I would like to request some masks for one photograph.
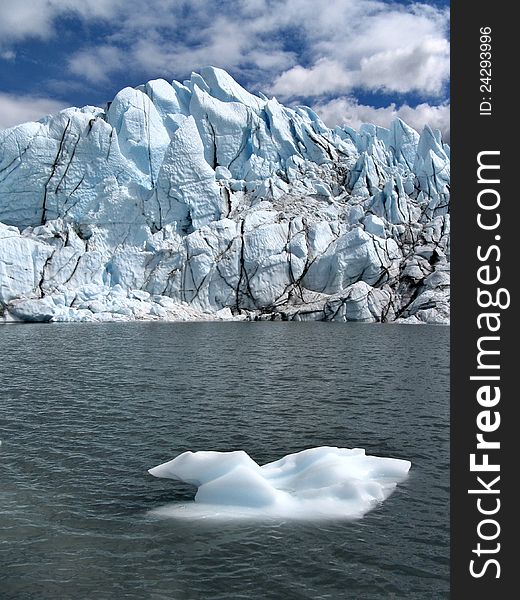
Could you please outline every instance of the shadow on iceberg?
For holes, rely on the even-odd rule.
[[[398,459],[368,456],[363,449],[355,448],[318,447],[287,455],[279,460],[260,466],[245,451],[221,452],[212,451],[186,452],[171,460],[147,471],[155,477],[176,479],[199,487],[192,503],[171,503],[150,512],[156,516],[195,519],[227,519],[244,518],[253,519],[276,518],[303,520],[334,518],[353,519],[360,518],[387,498],[395,489],[397,484],[405,479],[411,466],[410,461]]]

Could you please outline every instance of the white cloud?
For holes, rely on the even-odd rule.
[[[267,47],[249,51],[249,58],[259,69],[263,70],[276,72],[289,67],[294,64],[296,57],[295,53],[293,52],[281,50],[271,50]]]
[[[53,11],[49,3],[36,0],[27,0],[25,3],[18,0],[4,0],[0,5],[0,37],[3,45],[10,41],[15,41],[29,37],[44,39],[50,35],[52,31]]]
[[[341,90],[344,94],[356,88],[393,93],[403,93],[414,91],[427,95],[440,94],[449,77],[449,45],[447,37],[449,14],[447,10],[440,10],[425,4],[415,3],[406,7],[395,3],[365,0],[339,0],[321,3],[318,11],[315,3],[307,0],[288,0],[287,12],[289,17],[302,28],[302,36],[307,42],[307,64],[291,68],[277,76],[271,90],[286,99],[302,95],[302,82],[317,84],[304,90],[307,97],[317,97],[329,91],[335,92],[334,86],[325,84],[319,79],[320,65],[324,61],[336,62],[344,84]]]
[[[50,98],[44,98],[32,96],[0,93],[0,130],[25,122],[38,120],[46,115],[55,113],[66,107],[63,103]]]
[[[126,62],[139,66],[147,73],[178,76],[209,64],[225,65],[227,69],[237,67],[243,60],[248,45],[247,32],[237,24],[218,19],[205,29],[204,43],[199,43],[197,39],[192,41],[192,46],[186,44],[184,40],[169,42],[155,35],[143,35],[138,38],[129,50]]]
[[[450,55],[447,37],[448,13],[420,4],[413,5],[413,10],[396,9],[394,5],[377,2],[362,3],[358,1],[353,3],[357,11],[350,19],[341,20],[341,10],[336,11],[334,22],[334,11],[319,11],[313,21],[328,35],[320,35],[319,30],[310,29],[312,59],[307,67],[298,66],[288,70],[277,76],[270,90],[286,99],[300,96],[317,97],[326,93],[340,91],[345,94],[356,88],[391,93],[405,93],[414,91],[427,95],[440,95],[449,77]],[[320,77],[320,66],[324,61],[335,62],[342,86],[327,85]],[[310,84],[303,95],[303,82]]]
[[[68,66],[70,72],[86,80],[96,83],[107,82],[110,74],[117,71],[126,64],[123,51],[117,47],[104,45],[95,47],[90,50],[83,50],[77,53],[69,59]]]
[[[12,50],[6,50],[4,51],[0,51],[0,57],[2,60],[9,61],[13,61],[16,57],[16,53]]]
[[[345,124],[358,130],[362,123],[371,123],[388,128],[392,120],[398,117],[420,132],[425,125],[429,125],[434,129],[439,129],[442,133],[444,139],[449,141],[450,131],[450,107],[448,103],[437,105],[431,105],[427,103],[421,103],[414,107],[405,104],[399,107],[393,103],[385,107],[378,108],[358,103],[355,99],[348,97],[340,97],[324,103],[317,103],[312,107],[329,127]]]
[[[450,56],[449,43],[444,39],[426,38],[417,44],[384,51],[362,59],[360,63],[360,68],[355,77],[358,86],[369,89],[403,93],[414,91],[436,95],[441,93],[443,85],[449,77],[449,60]]]
[[[101,19],[111,19],[117,16],[125,5],[124,0],[2,0],[0,4],[0,38],[2,44],[19,41],[28,38],[46,39],[55,33],[56,20],[59,16],[74,15],[86,20]]]
[[[137,76],[179,75],[208,64],[246,73],[284,99],[305,95],[314,97],[329,93],[346,93],[355,88],[401,93],[413,90],[427,95],[439,93],[448,79],[449,49],[447,38],[449,11],[417,2],[405,5],[383,0],[285,0],[232,0],[216,3],[210,0],[110,0],[1,0],[0,5],[0,50],[9,51],[8,45],[29,37],[47,38],[55,34],[61,16],[73,16],[89,23],[101,19],[113,28],[99,48],[80,48],[69,64],[71,72],[95,82],[104,81],[103,64],[109,70],[132,73],[132,80]],[[118,48],[121,56],[108,55],[108,47]],[[299,57],[293,48],[297,44]]]
[[[284,72],[275,79],[269,91],[283,98],[306,97],[315,97],[337,92],[345,93],[353,89],[359,88],[376,91],[404,93],[416,91],[424,94],[433,95],[440,95],[449,75],[450,54],[448,41],[442,39],[426,38],[415,44],[378,52],[369,56],[364,56],[359,63],[351,68],[337,61],[324,58],[318,60],[313,66],[306,68],[298,65]]]
[[[352,77],[338,61],[327,59],[319,59],[313,67],[307,69],[298,65],[293,67],[276,78],[271,88],[271,92],[282,97],[303,96],[316,96],[324,94],[347,90],[352,87]]]

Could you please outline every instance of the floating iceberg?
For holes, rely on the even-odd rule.
[[[360,518],[388,497],[394,490],[397,484],[405,479],[411,466],[410,461],[398,459],[367,456],[362,448],[351,449],[332,447],[318,447],[285,456],[279,460],[260,466],[245,451],[221,452],[212,451],[186,452],[171,460],[147,471],[155,477],[177,479],[198,487],[194,503],[174,503],[153,511],[155,515],[190,518],[226,518],[247,517],[251,518],[274,517],[297,519]]]

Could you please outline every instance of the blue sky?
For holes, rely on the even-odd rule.
[[[449,137],[449,2],[442,0],[425,2],[366,0],[0,0],[0,129],[73,105],[103,105],[125,86],[133,86],[158,77],[182,80],[201,67],[210,64],[227,69],[246,88],[274,95],[285,104],[310,104],[330,126],[345,122],[355,127],[365,121],[386,125],[397,115],[418,129],[428,122]]]

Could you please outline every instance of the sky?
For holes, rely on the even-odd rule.
[[[441,130],[445,139],[449,139],[449,1],[439,0],[425,2],[372,0],[0,0],[0,129],[38,118],[69,106],[104,105],[121,89],[158,78],[183,80],[203,66],[212,65],[226,69],[238,82],[251,91],[260,91],[290,106],[305,104],[315,109],[329,127],[345,123],[355,128],[365,121],[387,126],[397,115],[418,130],[426,124]]]

